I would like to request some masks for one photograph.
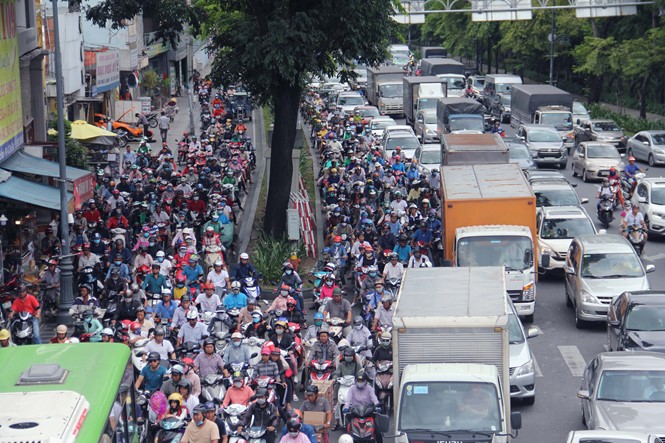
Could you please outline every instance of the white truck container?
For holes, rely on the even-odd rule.
[[[402,79],[404,76],[404,72],[402,68],[395,66],[381,66],[367,68],[367,97],[369,102],[378,108],[381,115],[403,115],[403,90]]]
[[[426,443],[481,442],[505,443],[511,440],[511,430],[521,428],[520,412],[510,413],[508,305],[504,280],[504,271],[501,267],[459,268],[412,268],[405,272],[395,306],[393,321],[393,350],[395,373],[394,396],[396,400],[395,415],[395,443],[419,441]]]

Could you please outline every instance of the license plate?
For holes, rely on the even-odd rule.
[[[605,177],[603,176],[607,176],[609,175],[609,171],[599,171],[598,174],[598,176]]]

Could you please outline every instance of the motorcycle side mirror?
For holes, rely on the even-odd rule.
[[[256,353],[252,353],[250,356],[250,359],[256,358],[259,354],[255,352]]]
[[[650,273],[655,271],[656,269],[655,265],[651,264],[648,264],[646,267],[646,273]]]
[[[377,431],[383,434],[389,430],[389,417],[388,415],[380,414],[376,414],[375,417]]]
[[[589,199],[587,198],[582,198],[580,202],[582,204],[587,204],[589,201]]]
[[[624,152],[623,154],[622,152],[620,155],[621,158],[624,158],[625,156]]]

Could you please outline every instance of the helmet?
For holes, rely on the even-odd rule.
[[[249,255],[246,253],[241,253],[239,257],[242,260],[249,260]]]
[[[215,341],[211,338],[206,338],[203,342],[203,346],[212,345],[214,346],[215,345]]]
[[[397,260],[399,257],[397,253],[395,252],[391,252],[389,255],[390,260]]]
[[[231,284],[231,288],[233,289],[238,288],[239,290],[241,286],[240,282],[236,281],[233,281]]]
[[[381,302],[384,303],[388,302],[392,303],[393,301],[393,300],[392,296],[388,295],[384,295],[383,297],[382,295]]]
[[[130,325],[130,331],[135,332],[140,331],[141,329],[141,324],[137,322],[132,322]]]
[[[4,329],[0,330],[0,340],[7,340],[10,338],[10,334],[8,330],[7,329]]]
[[[244,337],[242,333],[238,332],[234,332],[231,337],[233,339],[243,339]]]
[[[280,326],[284,328],[284,329],[288,328],[288,323],[282,320],[278,320],[280,321],[275,322],[275,327]]]
[[[299,419],[297,418],[291,418],[287,423],[287,427],[288,431],[292,432],[296,431],[296,432],[301,430],[302,424],[301,424]]]
[[[348,356],[353,357],[355,356],[355,352],[353,348],[349,346],[350,347],[346,347],[343,352],[343,356],[346,357]]]
[[[353,443],[354,441],[352,437],[348,434],[343,434],[339,437],[338,442],[339,443]]]
[[[67,327],[66,325],[58,325],[56,329],[56,333],[61,334],[59,333],[64,333],[66,334],[68,332]]]
[[[324,318],[324,317],[323,313],[317,311],[314,315],[313,317],[315,321],[316,320],[318,319],[323,320]]]
[[[216,267],[219,266],[223,266],[223,262],[220,260],[216,260],[214,263],[215,268]]]
[[[198,313],[192,310],[189,310],[186,315],[186,319],[189,320],[198,320]]]
[[[156,257],[164,257],[165,255],[166,254],[162,251],[158,251],[156,254]]]
[[[206,408],[204,404],[199,404],[193,408],[192,414],[200,413],[203,414],[206,412]]]
[[[105,328],[101,331],[101,335],[113,336],[113,332],[111,328]]]
[[[602,182],[602,186],[604,187],[608,187],[609,185],[609,180],[608,178],[604,178]]]
[[[165,335],[165,330],[163,328],[159,327],[155,329],[154,334],[155,335],[161,335],[161,336]]]
[[[215,411],[216,408],[214,403],[212,402],[208,402],[204,404],[205,410],[206,412]]]
[[[392,336],[392,334],[388,332],[383,332],[378,340],[379,344],[385,347],[389,346],[391,342]]]
[[[173,373],[180,374],[184,374],[184,370],[182,366],[178,364],[177,364],[171,367],[171,374],[175,374]]]
[[[630,161],[634,161],[636,160],[634,156],[629,156],[628,159],[629,163]]]
[[[150,361],[151,360],[160,360],[160,354],[157,352],[150,352],[148,355],[147,359]]]
[[[260,352],[261,355],[270,355],[271,351],[272,350],[268,347],[263,347]]]
[[[334,238],[334,242],[341,242],[342,240],[341,236],[335,236]]]
[[[293,297],[289,296],[287,299],[286,304],[289,305],[289,304],[296,305],[296,301]]]
[[[169,402],[173,401],[177,401],[179,406],[183,404],[183,400],[182,396],[179,393],[175,392],[170,395],[169,394],[168,400]]]
[[[363,324],[363,317],[359,315],[358,315],[354,317],[354,325]]]

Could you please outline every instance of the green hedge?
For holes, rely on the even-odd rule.
[[[665,123],[660,121],[655,121],[631,117],[627,115],[614,112],[607,109],[597,104],[587,104],[586,107],[593,119],[610,119],[614,121],[627,132],[634,133],[645,130],[661,130],[665,129]]]

